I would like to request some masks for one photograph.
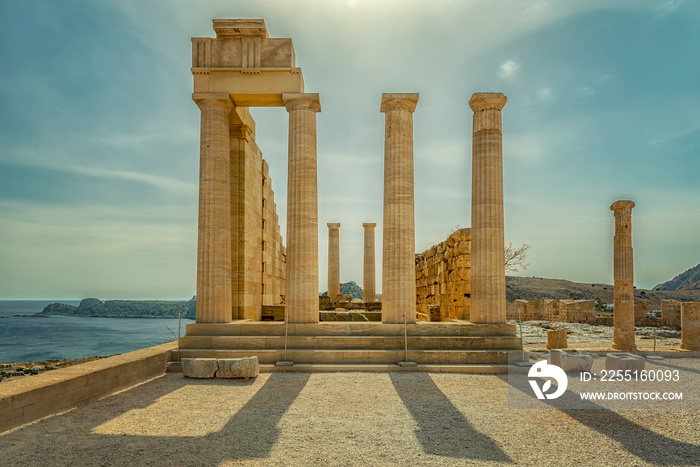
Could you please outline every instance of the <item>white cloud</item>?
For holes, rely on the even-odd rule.
[[[511,60],[508,60],[500,65],[499,74],[500,78],[504,79],[512,77],[517,71],[519,67],[517,63]]]
[[[537,98],[541,101],[545,102],[549,102],[553,100],[553,96],[552,89],[549,87],[540,87],[536,92]]]

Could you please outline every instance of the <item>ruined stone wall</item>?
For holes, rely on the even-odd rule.
[[[675,327],[680,328],[681,324],[681,302],[674,300],[662,300],[661,308],[662,314],[662,318],[665,322],[667,326]]]
[[[262,197],[265,201],[263,212],[262,226],[264,246],[263,251],[262,278],[262,306],[284,304],[286,269],[286,250],[283,243],[272,185],[267,162],[262,160]]]
[[[508,318],[517,320],[520,311],[520,317],[523,321],[530,320],[537,320],[555,322],[588,323],[593,323],[596,319],[595,300],[546,299],[544,300],[526,300],[518,299],[514,301],[513,313],[509,313]]]
[[[463,228],[449,235],[446,240],[431,247],[422,253],[416,255],[416,278],[417,312],[423,315],[432,321],[445,321],[451,319],[469,320],[471,249],[471,236],[469,228]]]
[[[250,319],[256,321],[262,319],[262,305],[274,305],[282,303],[285,286],[285,252],[282,240],[268,165],[263,159],[262,154],[255,141],[255,122],[247,109],[237,108],[229,125],[231,158],[230,169],[231,191],[232,315],[233,319]]]

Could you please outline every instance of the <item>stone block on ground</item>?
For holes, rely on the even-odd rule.
[[[634,370],[642,371],[645,367],[645,357],[627,353],[606,353],[605,369],[609,371],[626,370],[636,371]]]
[[[218,359],[218,370],[216,373],[216,377],[225,379],[234,378],[254,378],[258,376],[259,372],[259,367],[258,356],[252,357]]]
[[[567,330],[564,328],[558,328],[558,329],[547,331],[547,349],[565,349],[568,347],[567,338]]]
[[[559,366],[564,371],[568,373],[571,372],[580,372],[585,371],[590,372],[594,360],[592,356],[584,353],[570,353],[559,350],[552,350],[550,354],[550,363]]]
[[[216,358],[181,358],[183,376],[191,378],[196,378],[209,379],[214,378],[216,373],[219,368]]]

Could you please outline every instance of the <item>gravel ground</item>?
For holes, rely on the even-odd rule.
[[[226,465],[463,465],[471,464],[572,465],[581,463],[599,465],[700,465],[699,410],[517,410],[508,408],[506,377],[489,375],[431,374],[420,372],[368,373],[262,373],[255,381],[185,380],[181,374],[170,373],[129,389],[60,414],[0,434],[0,465],[140,466],[149,465],[221,466]]]
[[[546,348],[547,331],[561,327],[568,329],[567,341],[570,348],[594,350],[609,350],[613,342],[613,327],[587,324],[541,321],[524,321],[522,325],[523,344],[527,350]],[[661,327],[656,329],[652,327],[636,327],[635,332],[635,339],[639,351],[652,351],[654,347],[654,334],[656,330],[656,350],[660,351],[679,350],[681,331],[673,328]],[[517,321],[508,321],[518,326],[516,335],[520,336],[520,329]]]

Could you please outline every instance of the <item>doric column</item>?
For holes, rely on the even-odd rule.
[[[506,311],[504,241],[503,186],[501,112],[508,98],[502,93],[474,93],[468,103],[474,112],[473,121],[472,174],[471,236],[471,287],[470,322],[475,323],[506,323]]]
[[[328,255],[328,295],[331,301],[333,302],[337,301],[340,290],[340,256],[339,233],[340,223],[328,223],[329,232]]]
[[[383,93],[380,110],[385,113],[384,201],[383,222],[382,306],[382,323],[403,323],[405,312],[408,323],[415,323],[416,319],[415,245],[414,186],[413,157],[413,114],[419,97],[417,93],[403,94]]]
[[[375,264],[375,231],[376,223],[363,223],[364,233],[364,260],[363,283],[363,302],[377,302],[376,293]]]
[[[317,323],[319,318],[318,227],[316,126],[316,113],[321,111],[319,94],[285,93],[282,98],[289,115],[288,180],[287,206],[286,291],[286,307],[290,323]]]
[[[202,323],[226,323],[232,321],[230,186],[229,117],[233,105],[227,93],[194,93],[193,99],[201,110],[199,206],[198,229],[196,309],[196,321]]]
[[[637,349],[635,344],[634,289],[634,273],[632,235],[632,210],[635,206],[634,201],[624,200],[613,202],[610,208],[614,213],[615,222],[613,250],[614,294],[614,340],[612,348],[618,350],[633,351]]]

